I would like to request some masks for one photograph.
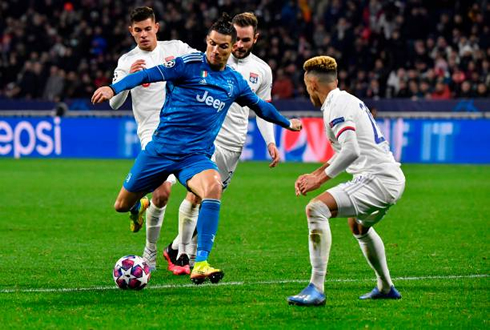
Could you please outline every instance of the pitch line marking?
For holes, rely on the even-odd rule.
[[[151,285],[146,288],[151,290],[160,289],[186,288],[188,287],[195,288],[213,286],[211,287],[251,285],[270,285],[279,284],[302,283],[307,283],[309,280],[278,280],[274,281],[268,281],[246,282],[241,281],[237,282],[224,282],[217,284],[203,284],[198,286],[192,283],[186,284]],[[119,289],[115,286],[100,286],[81,288],[48,288],[26,289],[6,289],[0,290],[0,293],[56,293],[73,292],[118,290]],[[398,277],[392,279],[395,281],[415,281],[426,280],[449,279],[462,279],[485,278],[490,277],[490,274],[473,274],[471,275],[452,275],[418,276]],[[327,282],[363,282],[372,281],[375,279],[328,279]]]

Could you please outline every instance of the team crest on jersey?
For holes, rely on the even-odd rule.
[[[202,70],[201,72],[201,76],[202,78],[206,78],[208,76],[208,72],[206,70]]]
[[[258,79],[259,75],[255,73],[251,72],[250,71],[249,80],[250,82],[254,84],[257,84],[258,83]]]
[[[171,68],[175,66],[175,60],[168,60],[170,61],[166,61],[163,65],[164,66],[167,68]]]
[[[336,125],[345,121],[344,117],[338,117],[340,118],[333,119],[329,124],[330,128],[332,128]]]
[[[169,57],[165,57],[165,61],[167,62],[175,59],[175,57],[173,56],[167,56]]]

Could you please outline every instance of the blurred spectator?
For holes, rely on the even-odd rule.
[[[294,88],[291,78],[286,75],[283,69],[279,69],[273,83],[272,94],[273,99],[284,99],[293,98]]]
[[[431,96],[433,100],[441,100],[450,99],[451,97],[451,93],[448,85],[446,84],[442,81],[438,81],[436,84],[435,88]]]
[[[51,101],[60,102],[64,88],[65,72],[57,67],[53,65],[50,69],[50,75],[47,80],[46,85],[44,89],[43,95],[43,99]]]

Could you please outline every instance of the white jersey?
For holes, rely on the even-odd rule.
[[[268,64],[255,55],[251,53],[246,58],[238,59],[231,55],[227,64],[240,73],[248,83],[253,92],[257,94],[262,99],[266,101],[271,101],[272,77],[272,71]],[[241,152],[247,136],[249,112],[251,110],[247,107],[240,107],[237,103],[233,103],[228,112],[221,129],[215,141],[216,146],[237,152]],[[270,143],[275,143],[273,127],[273,124],[257,117],[257,124],[264,139],[267,145]]]
[[[165,87],[167,82],[155,82],[138,86],[130,90],[132,99],[132,106],[135,119],[138,125],[137,131],[140,142],[143,149],[152,138],[152,134],[159,124],[160,118],[160,112],[163,106],[165,100],[166,92]],[[148,68],[161,64],[183,55],[197,51],[187,44],[178,40],[173,40],[169,41],[158,41],[156,48],[152,51],[145,51],[137,47],[119,58],[118,65],[114,72],[113,84],[129,74],[131,65],[136,61],[141,59],[145,60],[145,67]],[[110,104],[113,109],[119,108],[127,98],[129,91],[125,91],[111,98]]]
[[[355,175],[363,173],[369,173],[391,177],[397,180],[404,181],[404,177],[400,167],[400,163],[396,162],[389,148],[389,144],[383,136],[369,110],[361,100],[345,91],[341,91],[337,88],[329,93],[321,109],[322,110],[326,134],[330,141],[332,146],[336,153],[340,152],[340,145],[338,141],[339,136],[346,130],[351,130],[355,131],[360,151],[360,156],[352,163],[347,167],[346,172]]]

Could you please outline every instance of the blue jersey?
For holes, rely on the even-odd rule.
[[[204,154],[210,157],[214,151],[213,143],[220,129],[229,108],[235,102],[242,106],[248,106],[262,118],[287,128],[290,124],[289,120],[279,114],[273,106],[257,97],[240,74],[228,66],[222,71],[214,71],[207,62],[205,54],[199,52],[176,58],[161,65],[132,74],[111,86],[116,93],[129,89],[144,83],[160,81],[167,81],[166,90],[166,99],[160,114],[160,123],[153,136],[154,148],[158,154],[177,159],[193,154]]]

